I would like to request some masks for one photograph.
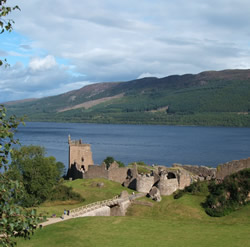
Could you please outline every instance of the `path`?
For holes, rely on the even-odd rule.
[[[132,201],[144,196],[147,194],[141,193],[136,193],[138,194],[130,195],[126,198],[119,198],[119,196],[115,196],[114,198],[102,201],[95,202],[78,208],[72,209],[70,210],[70,214],[68,215],[63,215],[63,219],[60,217],[51,218],[47,218],[47,221],[40,224],[43,228],[44,227],[48,225],[57,223],[63,221],[78,217],[84,217],[84,214],[88,213],[94,210],[98,209],[102,207],[108,206],[119,205],[123,202],[128,201]]]

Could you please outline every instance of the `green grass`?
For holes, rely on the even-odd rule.
[[[135,205],[128,211],[130,216],[122,217],[88,217],[75,219],[52,225],[37,231],[31,240],[18,240],[18,246],[32,247],[49,246],[61,246],[65,247],[74,245],[75,246],[93,247],[102,246],[116,247],[121,246],[133,246],[140,247],[155,246],[174,247],[178,246],[193,247],[211,247],[222,246],[231,247],[242,246],[246,247],[250,246],[250,236],[249,232],[250,226],[250,204],[240,210],[221,218],[212,218],[205,214],[200,205],[204,198],[197,196],[186,195],[178,200],[174,200],[171,196],[163,197],[163,201],[159,203],[154,203],[154,207]]]
[[[49,216],[53,214],[59,216],[63,214],[64,209],[71,209],[79,207],[83,205],[89,204],[93,202],[109,199],[119,194],[124,190],[127,190],[131,195],[132,190],[124,187],[118,183],[104,179],[100,178],[96,179],[79,179],[72,181],[65,181],[65,185],[73,188],[73,191],[78,192],[85,200],[81,202],[75,201],[47,201],[36,208],[39,215],[40,213]],[[100,188],[97,185],[97,183],[102,183],[105,185]]]
[[[155,202],[148,198],[142,198],[141,200],[145,201],[149,201],[154,203],[154,206],[152,207],[137,205],[133,205],[133,207],[130,207],[127,213],[128,216],[130,216],[156,218],[160,219],[165,218],[175,220],[188,220],[197,219],[201,220],[202,219],[206,219],[206,220],[211,218],[206,214],[200,204],[204,201],[205,197],[201,196],[184,195],[183,197],[177,200],[173,199],[173,196],[166,196],[162,197],[162,201],[159,203]]]

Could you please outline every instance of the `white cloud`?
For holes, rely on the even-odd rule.
[[[69,67],[65,66],[58,65],[55,60],[52,56],[47,56],[44,58],[37,58],[33,60],[27,68],[21,63],[17,63],[14,65],[6,68],[2,67],[0,69],[1,78],[0,79],[0,102],[4,102],[18,99],[29,98],[38,98],[58,94],[75,89],[79,88],[90,83],[90,82],[83,80],[83,76],[79,75],[80,76],[73,75],[67,71]]]
[[[52,68],[57,65],[56,61],[54,57],[50,55],[46,56],[45,58],[41,58],[37,57],[36,58],[32,58],[29,64],[29,66],[32,70],[36,71],[37,70],[47,70]]]
[[[19,4],[21,12],[15,11],[12,16],[16,23],[13,29],[23,36],[30,42],[21,42],[19,46],[21,50],[12,52],[17,55],[24,49],[32,57],[28,64],[28,68],[23,68],[22,72],[25,76],[22,84],[33,83],[31,87],[40,86],[40,92],[44,94],[52,92],[51,83],[59,88],[69,89],[77,81],[99,82],[104,81],[124,81],[151,75],[167,76],[173,74],[196,73],[206,70],[217,70],[231,68],[247,68],[250,60],[250,49],[249,45],[250,33],[249,29],[250,23],[250,1],[244,0],[212,0],[206,1],[188,0],[178,0],[174,1],[158,0],[153,1],[115,0],[74,0],[74,2],[67,0],[13,0],[13,4]],[[19,74],[13,72],[7,83],[17,84]],[[64,68],[57,64],[58,59],[62,59],[72,66]],[[74,78],[72,74],[85,75],[84,78]],[[74,67],[71,76],[66,72]],[[4,80],[0,78],[0,83]]]
[[[144,72],[146,73],[141,73],[143,74],[139,75],[137,79],[141,79],[147,77],[158,77],[159,78],[164,76],[165,75],[157,74],[152,74],[148,72]]]

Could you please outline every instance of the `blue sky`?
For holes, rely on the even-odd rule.
[[[6,69],[0,67],[0,102],[28,98],[35,98],[58,94],[96,82],[125,81],[148,76],[162,77],[174,74],[197,73],[207,70],[240,69],[250,69],[250,0],[177,0],[173,1],[161,0],[118,0],[76,0],[72,1],[66,0],[9,0],[7,4],[12,5],[18,4],[22,11],[15,11],[11,16],[15,21],[14,32],[0,34],[0,58],[6,58],[11,66]]]

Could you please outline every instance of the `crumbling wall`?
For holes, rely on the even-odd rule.
[[[172,165],[172,167],[179,167],[184,169],[190,172],[195,175],[199,176],[200,177],[204,177],[204,179],[209,180],[213,178],[216,178],[216,168],[210,168],[205,166],[187,165],[183,165],[175,163],[175,164]]]
[[[102,178],[109,179],[108,170],[107,170],[105,165],[97,166],[99,165],[92,165],[94,166],[89,166],[89,167],[88,171],[84,173],[84,178],[90,178],[88,179],[98,178]]]
[[[110,215],[113,216],[125,216],[126,214],[127,209],[131,204],[131,202],[129,198],[129,193],[126,191],[122,191],[120,195],[120,199],[123,199],[123,201],[122,201],[117,205],[111,206],[110,209],[111,207]]]
[[[167,173],[163,172],[160,177],[160,179],[156,186],[157,186],[159,190],[161,195],[169,195],[173,194],[177,189],[178,191],[179,185],[178,180],[176,174],[174,174],[176,176],[171,176],[170,178],[169,174],[173,174],[174,173]]]
[[[84,169],[84,171],[87,171],[89,166],[93,165],[94,163],[92,157],[91,147],[90,144],[86,144],[82,143],[81,139],[79,140],[71,140],[70,136],[68,137],[69,149],[69,167],[70,169],[73,164],[77,164],[77,167],[80,171],[80,169]]]
[[[112,166],[108,172],[108,179],[122,184],[126,179],[127,175],[128,169],[127,167],[116,168],[112,168]]]
[[[124,167],[121,168],[115,164],[111,164],[111,165],[108,170],[104,162],[103,164],[99,166],[97,165],[89,166],[89,167],[88,171],[84,173],[84,178],[103,178],[123,184],[122,183],[126,180],[128,168]]]
[[[250,157],[246,159],[236,160],[222,164],[217,167],[216,178],[220,180],[222,180],[227,176],[239,171],[243,169],[250,168]]]
[[[137,175],[136,182],[136,191],[145,193],[149,193],[149,192],[151,189],[154,183],[154,176],[142,175]]]
[[[68,170],[67,174],[67,178],[77,179],[85,177],[84,176],[84,175],[83,171],[79,170],[76,164],[73,164]]]
[[[191,174],[187,171],[183,169],[180,169],[177,176],[179,185],[179,188],[177,189],[181,189],[181,190],[185,188],[185,187],[190,185],[192,182]]]

